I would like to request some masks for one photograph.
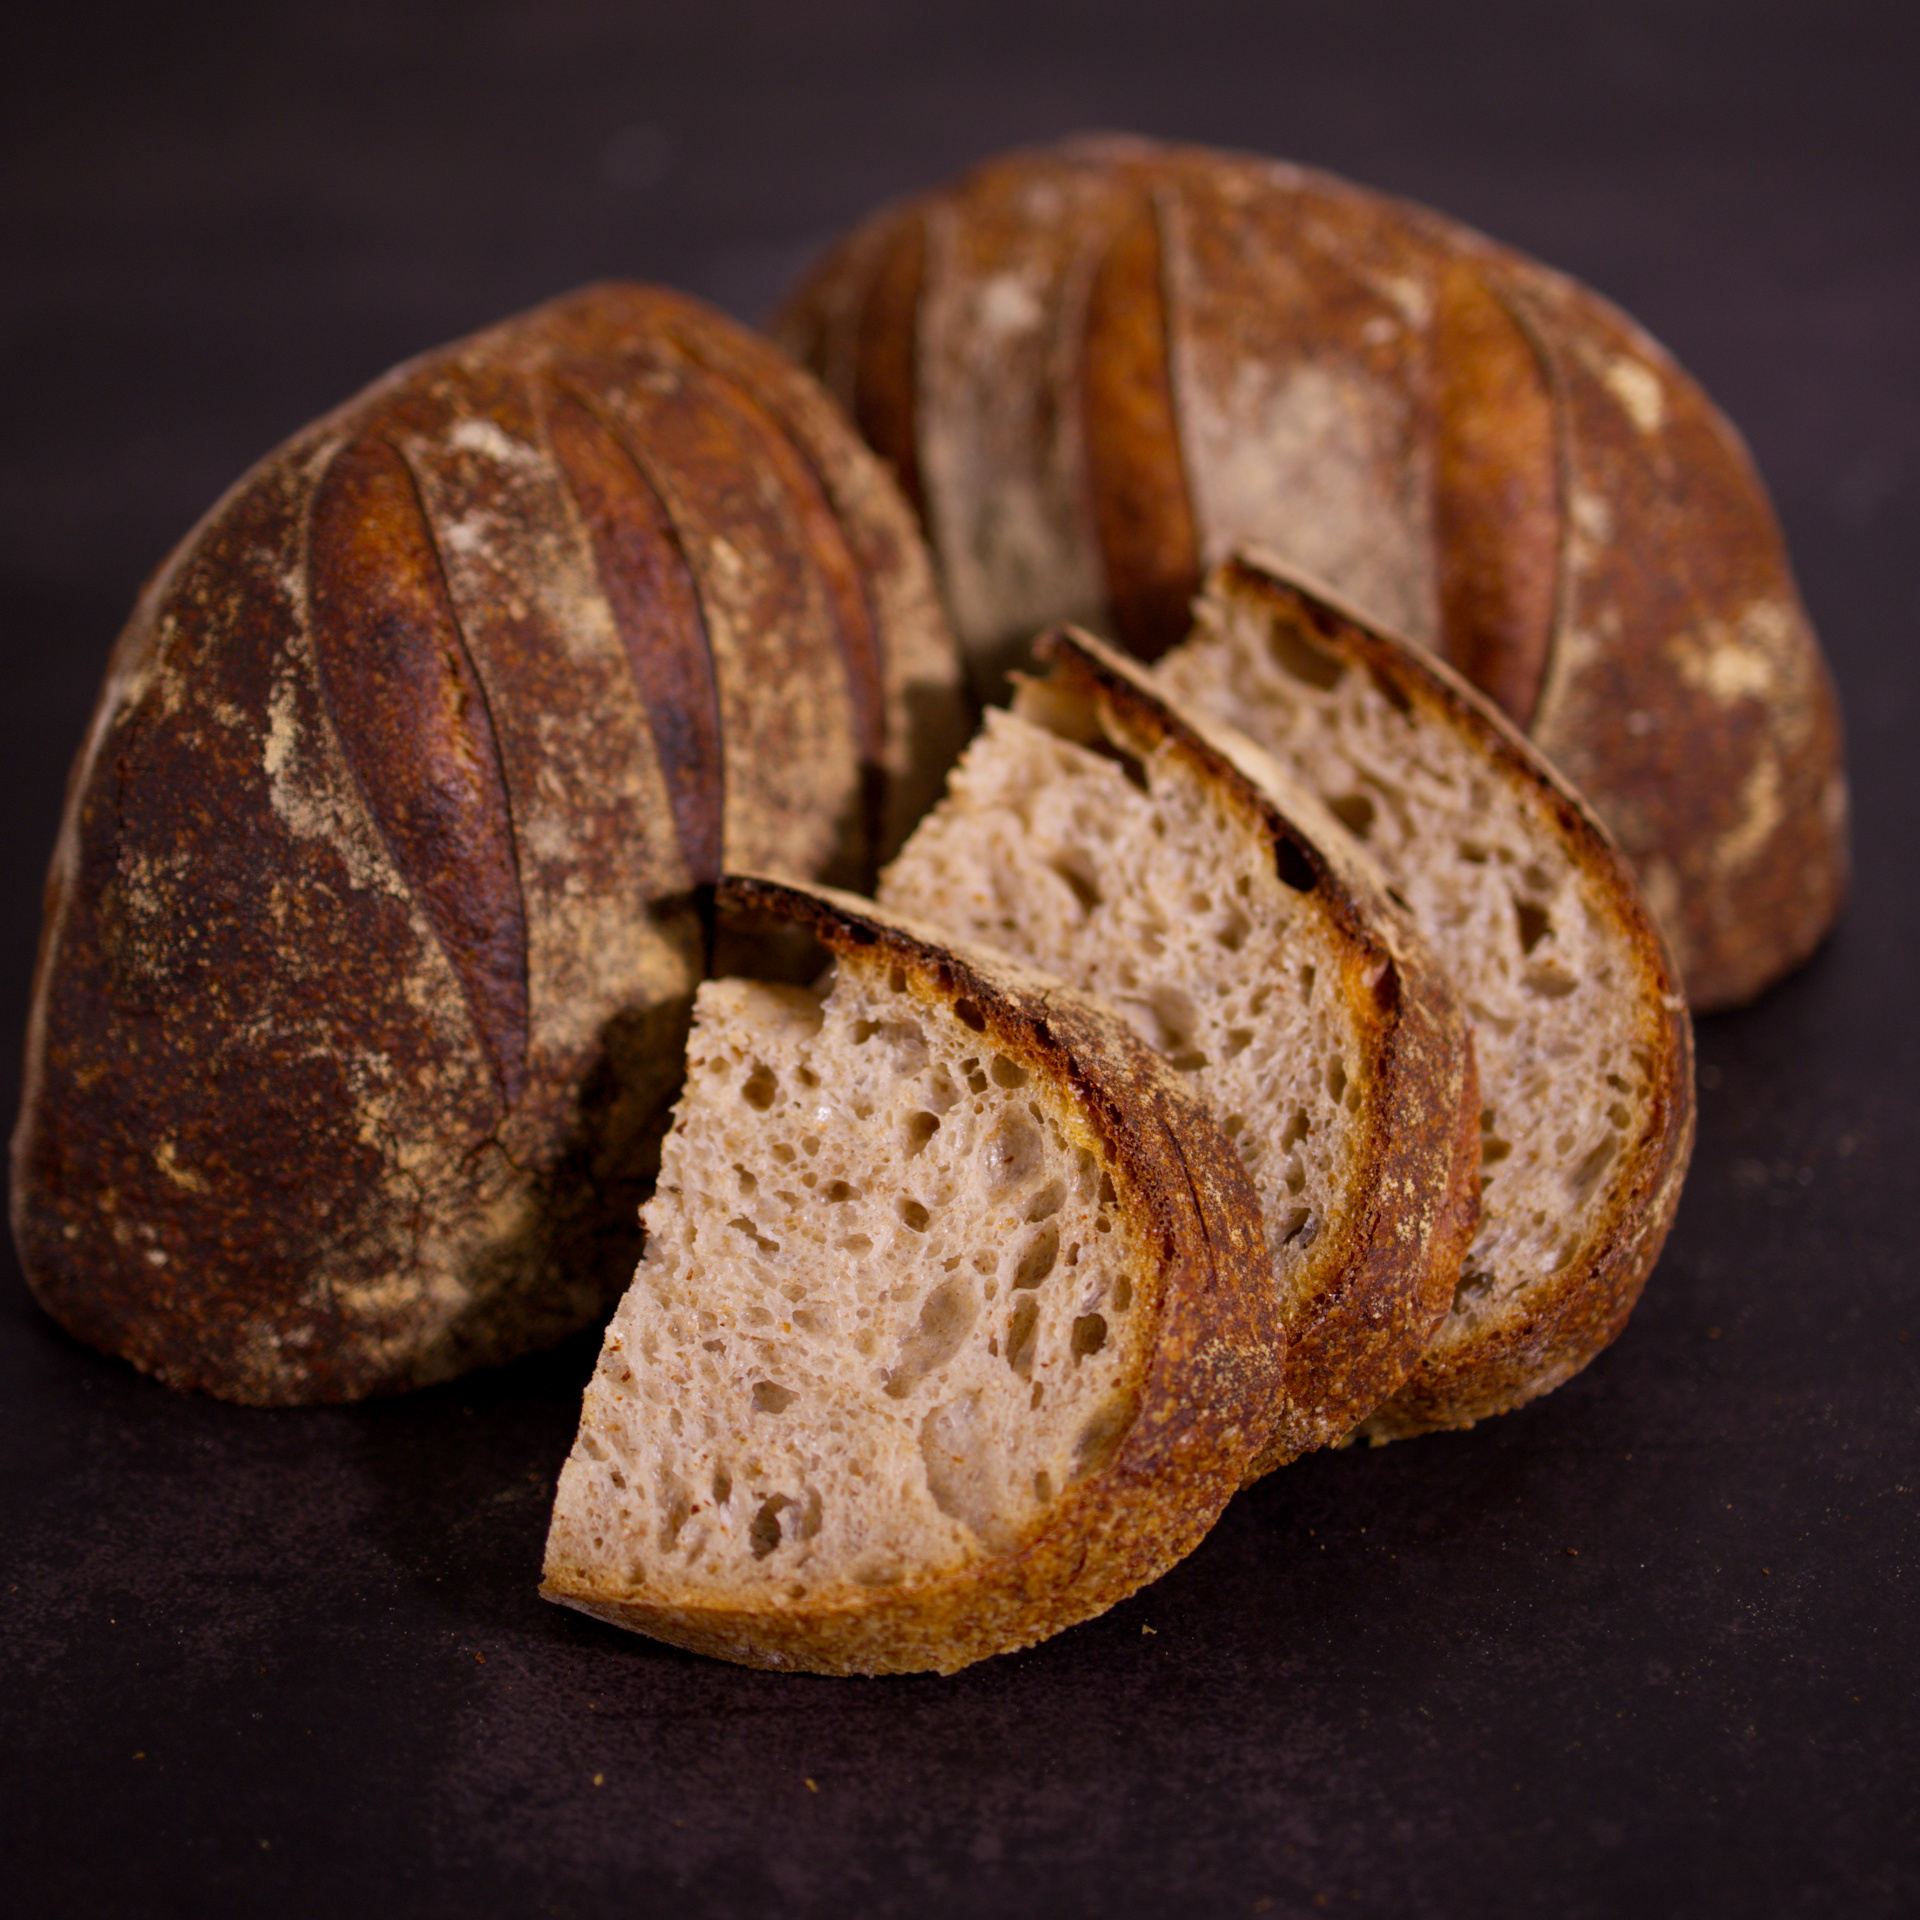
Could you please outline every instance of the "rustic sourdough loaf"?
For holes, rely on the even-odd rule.
[[[1198,605],[1194,634],[1156,668],[1156,678],[1192,705],[1242,729],[1311,787],[1368,847],[1452,977],[1472,1022],[1482,1101],[1481,1221],[1450,1311],[1408,1382],[1363,1428],[1374,1439],[1472,1423],[1560,1385],[1619,1332],[1663,1243],[1677,1204],[1693,1133],[1691,1026],[1660,936],[1616,850],[1571,791],[1492,706],[1445,668],[1273,570],[1242,560],[1216,571]]]
[[[1574,282],[1427,211],[1294,166],[1202,150],[1101,138],[1004,156],[870,219],[825,259],[788,304],[778,331],[845,401],[920,504],[958,631],[988,682],[1038,628],[1064,618],[1108,629],[1149,658],[1180,638],[1202,570],[1250,540],[1322,579],[1373,620],[1435,650],[1492,695],[1589,798],[1633,862],[1701,1009],[1745,1000],[1804,957],[1832,921],[1845,883],[1845,793],[1836,702],[1766,498],[1738,436],[1667,354],[1619,312]]]
[[[729,878],[722,908],[756,909],[810,929],[834,957],[820,990],[717,979],[701,988],[682,1098],[647,1215],[646,1255],[609,1328],[555,1503],[542,1592],[613,1623],[746,1664],[841,1673],[955,1668],[1024,1645],[1103,1610],[1167,1568],[1205,1534],[1265,1437],[1280,1354],[1256,1204],[1232,1149],[1183,1082],[1109,1013],[1055,981],[959,947],[846,896]]]
[[[75,774],[51,874],[13,1163],[13,1230],[34,1291],[70,1331],[173,1382],[256,1403],[341,1398],[425,1382],[557,1337],[602,1312],[627,1278],[707,944],[698,902],[728,861],[851,879],[869,871],[931,799],[963,726],[956,665],[909,510],[821,392],[772,349],[688,299],[611,285],[571,296],[410,363],[300,434],[241,480],[157,573],[120,641]]]
[[[1050,677],[1020,686],[1012,713],[995,710],[950,776],[948,793],[881,878],[882,904],[1019,955],[1105,999],[1185,1074],[1233,1139],[1260,1199],[1288,1346],[1276,1428],[1256,1472],[1343,1437],[1401,1385],[1451,1304],[1477,1216],[1480,1105],[1467,1032],[1454,993],[1405,914],[1319,802],[1262,755],[1176,708],[1137,667],[1095,640],[1063,629],[1040,642]]]

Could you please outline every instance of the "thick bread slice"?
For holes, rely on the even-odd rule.
[[[1298,774],[1364,840],[1451,973],[1473,1023],[1483,1102],[1481,1222],[1450,1312],[1409,1382],[1362,1430],[1376,1440],[1471,1423],[1547,1392],[1585,1365],[1622,1328],[1673,1219],[1693,1135],[1692,1033],[1675,971],[1622,857],[1577,796],[1494,708],[1448,669],[1261,562],[1243,558],[1217,569],[1198,604],[1195,632],[1155,670],[1168,689],[1246,732]]]
[[[1234,1140],[1260,1197],[1289,1349],[1277,1427],[1256,1472],[1343,1437],[1402,1383],[1450,1306],[1477,1216],[1479,1101],[1466,1025],[1444,973],[1342,828],[1269,760],[1171,705],[1141,668],[1090,637],[1062,629],[1038,643],[1051,677],[1021,686],[1013,713],[995,711],[950,777],[948,794],[883,876],[880,897],[889,906],[1010,950],[1108,1000],[1186,1075]]]
[[[722,911],[756,911],[811,931],[836,959],[825,991],[724,980],[701,988],[683,1096],[647,1219],[647,1253],[611,1325],[554,1507],[542,1593],[603,1619],[743,1664],[838,1673],[954,1669],[1094,1616],[1171,1566],[1204,1536],[1266,1438],[1284,1344],[1271,1309],[1257,1203],[1231,1147],[1184,1084],[1112,1014],[1052,980],[959,948],[850,896],[732,877],[721,884]]]

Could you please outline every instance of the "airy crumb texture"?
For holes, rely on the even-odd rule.
[[[1032,1640],[1112,1603],[1200,1537],[1265,1429],[1244,1431],[1166,1547],[1119,1585],[1100,1568],[1063,1600],[1050,1573],[1058,1535],[1086,1527],[1085,1496],[1133,1435],[1159,1369],[1169,1271],[1193,1240],[1142,1199],[1140,1174],[1092,1120],[1075,1071],[1021,1040],[976,988],[938,996],[899,965],[843,955],[824,991],[720,979],[700,988],[685,1091],[668,1138],[642,1264],[610,1327],[555,1506],[544,1591],[643,1631],[754,1664],[868,1671],[953,1665]],[[967,1608],[969,1579],[1004,1579],[1014,1587]],[[1111,1554],[1100,1535],[1128,1521],[1107,1513],[1079,1551]],[[963,1619],[927,1630],[928,1595]],[[1269,1386],[1277,1354],[1250,1356]]]
[[[950,779],[948,793],[881,880],[887,904],[1021,955],[1111,1003],[1203,1096],[1236,1146],[1258,1194],[1291,1351],[1280,1428],[1268,1465],[1341,1437],[1392,1392],[1415,1362],[1451,1297],[1471,1211],[1471,1165],[1459,1169],[1467,1218],[1436,1237],[1427,1201],[1454,1184],[1451,1162],[1473,1158],[1465,1028],[1405,932],[1394,953],[1385,899],[1362,900],[1357,874],[1336,877],[1297,823],[1275,824],[1268,801],[1109,652],[1080,635],[1050,636],[1054,678],[1022,688],[1015,713],[994,710]],[[1389,1134],[1418,1135],[1452,1101],[1455,1124],[1440,1126],[1384,1219],[1375,1209]],[[1287,787],[1295,816],[1340,837],[1309,796]],[[1423,1002],[1401,1020],[1403,998]]]
[[[1670,1221],[1692,1132],[1690,1035],[1668,960],[1617,855],[1535,755],[1455,681],[1319,603],[1242,566],[1215,577],[1192,636],[1156,672],[1175,694],[1244,731],[1310,786],[1372,854],[1453,977],[1473,1025],[1482,1096],[1482,1217],[1449,1313],[1409,1390],[1371,1426],[1380,1436],[1472,1421],[1560,1384],[1619,1330]]]

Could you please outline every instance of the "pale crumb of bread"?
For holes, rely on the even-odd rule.
[[[556,1502],[548,1565],[590,1570],[628,1596],[675,1606],[813,1610],[948,1573],[1014,1549],[1043,1527],[1060,1494],[1108,1458],[1132,1415],[1129,1394],[1142,1366],[1141,1229],[1127,1222],[1102,1148],[1069,1095],[1005,1056],[967,1023],[968,1003],[932,1007],[886,970],[842,962],[824,992],[720,979],[699,989],[685,1092],[668,1139],[643,1262],[611,1325]]]
[[[1310,788],[1367,848],[1451,975],[1472,1022],[1483,1099],[1481,1223],[1434,1352],[1445,1352],[1540,1283],[1597,1254],[1596,1238],[1624,1204],[1637,1144],[1655,1128],[1656,1065],[1644,1042],[1645,970],[1600,871],[1570,856],[1545,783],[1503,773],[1471,739],[1270,617],[1259,603],[1222,593],[1203,600],[1195,634],[1160,663],[1155,675],[1172,694],[1244,732]]]
[[[1354,947],[1331,926],[1324,903],[1279,878],[1271,839],[1219,785],[1200,781],[1168,742],[1130,762],[1076,743],[1015,714],[994,709],[949,780],[949,792],[882,878],[881,899],[891,907],[1002,947],[1103,997],[1190,1080],[1233,1141],[1259,1195],[1283,1311],[1298,1308],[1312,1249],[1334,1209],[1348,1204],[1354,1116],[1364,1103],[1369,1062],[1352,1022]]]

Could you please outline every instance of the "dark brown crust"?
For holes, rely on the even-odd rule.
[[[524,1085],[528,1029],[526,921],[500,754],[486,700],[455,616],[433,535],[407,462],[381,438],[368,434],[339,450],[315,490],[309,521],[307,565],[311,643],[322,694],[347,764],[400,874],[419,903],[458,976],[505,1107],[515,1104]]]
[[[1449,261],[1439,277],[1434,328],[1437,387],[1435,414],[1435,522],[1440,610],[1439,652],[1524,729],[1535,714],[1554,629],[1563,519],[1552,391],[1531,339],[1471,262]]]
[[[1847,888],[1847,797],[1838,706],[1763,488],[1729,424],[1655,344],[1595,295],[1429,211],[1298,168],[1204,149],[1085,139],[994,159],[946,188],[887,210],[836,256],[851,264],[907,219],[939,222],[957,238],[927,269],[919,319],[961,297],[941,275],[987,276],[993,259],[1039,255],[1051,221],[1084,229],[1100,176],[1131,206],[1150,193],[1158,210],[1173,444],[1137,419],[1143,389],[1127,370],[1144,337],[1146,308],[1118,344],[1098,338],[1068,436],[1045,381],[1080,381],[1077,369],[1007,366],[1021,397],[994,403],[1055,437],[1093,500],[1090,559],[1102,558],[1114,630],[1151,652],[1161,646],[1182,509],[1202,564],[1253,541],[1334,586],[1375,621],[1441,653],[1505,707],[1582,789],[1635,865],[1699,1011],[1746,1001],[1805,958],[1834,921]],[[1002,377],[979,356],[920,368],[922,414],[979,399],[946,385]],[[1088,614],[1071,552],[1058,547],[1049,564],[1062,587],[1054,605],[1023,597],[1029,629]],[[972,613],[995,599],[975,588],[954,602],[963,644],[1003,662],[1008,636]],[[825,275],[796,292],[783,321],[795,337],[826,328],[809,314],[841,280]],[[931,469],[926,509],[933,524],[971,522]],[[1099,335],[1115,331],[1111,301],[1094,306]],[[1110,388],[1115,418],[1103,421],[1092,387]],[[867,347],[898,356],[875,322]]]
[[[635,678],[672,806],[683,860],[693,885],[713,885],[721,874],[724,795],[720,713],[711,649],[695,582],[671,519],[636,454],[576,394],[556,389],[544,407],[548,441],[590,540],[602,592]]]
[[[856,321],[851,410],[856,424],[869,445],[891,464],[902,490],[917,514],[924,515],[925,507],[917,440],[918,308],[925,270],[926,242],[924,220],[909,210],[889,232],[874,261]]]
[[[1044,1528],[1017,1548],[946,1575],[877,1590],[854,1604],[773,1610],[678,1606],[625,1593],[606,1572],[548,1561],[542,1594],[612,1623],[740,1664],[841,1674],[955,1669],[1030,1644],[1103,1611],[1165,1571],[1205,1536],[1264,1438],[1283,1344],[1273,1311],[1257,1203],[1233,1149],[1177,1077],[1114,1016],[1060,985],[978,952],[955,948],[857,898],[732,875],[720,886],[721,911],[806,928],[848,967],[898,969],[915,995],[944,1012],[965,1000],[997,1048],[1068,1094],[1107,1149],[1122,1211],[1136,1223],[1148,1267],[1136,1282],[1136,1306],[1158,1316],[1128,1429],[1110,1460],[1058,1499]]]
[[[305,431],[243,478],[155,577],[117,648],[73,783],[49,887],[14,1156],[13,1227],[30,1284],[71,1332],[174,1383],[260,1404],[342,1399],[434,1380],[556,1339],[600,1313],[629,1276],[704,949],[693,887],[717,874],[723,849],[797,871],[858,870],[874,830],[937,776],[913,756],[960,728],[957,670],[901,500],[814,387],[763,344],[680,295],[613,286],[586,290],[413,362]]]
[[[1370,626],[1330,598],[1286,577],[1277,567],[1244,560],[1223,566],[1209,584],[1208,595],[1254,602],[1334,657],[1369,674],[1402,702],[1432,714],[1470,743],[1498,776],[1535,794],[1575,865],[1588,876],[1627,942],[1638,978],[1619,989],[1635,1003],[1651,1089],[1641,1134],[1622,1150],[1633,1175],[1584,1247],[1548,1280],[1536,1284],[1468,1341],[1430,1345],[1404,1387],[1364,1423],[1362,1433],[1377,1441],[1463,1425],[1512,1409],[1564,1382],[1613,1340],[1624,1325],[1672,1224],[1693,1140],[1694,1121],[1691,1025],[1672,961],[1622,856],[1579,796],[1497,709],[1444,665]]]
[[[1139,658],[1155,659],[1184,636],[1200,575],[1199,552],[1183,466],[1168,363],[1167,319],[1158,224],[1150,192],[1137,192],[1094,271],[1088,300],[1082,356],[1081,403],[1092,511],[1117,635]]]
[[[1449,1308],[1478,1218],[1479,1100],[1470,1036],[1452,987],[1411,924],[1335,841],[1301,822],[1311,797],[1251,778],[1208,722],[1176,705],[1128,662],[1092,637],[1064,629],[1045,635],[1035,649],[1054,676],[1102,702],[1131,747],[1143,753],[1170,742],[1193,776],[1237,808],[1298,880],[1307,876],[1346,948],[1344,991],[1368,1066],[1368,1089],[1350,1162],[1357,1209],[1329,1217],[1315,1246],[1301,1317],[1287,1321],[1288,1356],[1276,1429],[1252,1468],[1255,1476],[1346,1436],[1404,1382]]]

